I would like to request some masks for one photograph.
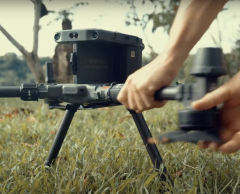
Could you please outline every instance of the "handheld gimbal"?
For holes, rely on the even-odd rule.
[[[14,86],[0,87],[0,97],[19,97],[25,101],[38,101],[38,99],[45,99],[51,109],[55,108],[65,110],[65,115],[58,131],[51,149],[45,163],[46,166],[50,166],[56,159],[74,115],[77,110],[91,109],[104,107],[121,105],[117,100],[117,96],[128,76],[141,67],[142,51],[144,47],[141,39],[137,37],[120,33],[94,29],[86,30],[66,30],[56,33],[54,37],[56,42],[61,43],[73,43],[73,52],[71,55],[70,64],[73,75],[73,84],[56,84],[53,76],[53,72],[51,63],[46,63],[46,84],[29,83],[18,86]],[[221,49],[215,48],[205,48],[199,50],[194,63],[191,74],[196,77],[196,83],[192,84],[182,84],[175,86],[163,88],[156,92],[155,96],[156,100],[177,100],[185,103],[185,109],[179,111],[179,121],[180,131],[168,133],[159,138],[166,137],[171,141],[177,141],[198,142],[199,140],[220,142],[218,135],[219,130],[218,121],[218,111],[216,107],[209,110],[201,111],[193,110],[190,106],[191,102],[200,98],[217,87],[217,78],[226,73],[222,65],[222,53]],[[128,110],[132,116],[148,152],[154,167],[158,170],[163,161],[155,144],[148,144],[147,141],[152,136],[144,119],[143,115],[132,110]],[[164,167],[161,179],[166,181],[166,168]],[[69,103],[66,106],[62,105],[63,102]]]

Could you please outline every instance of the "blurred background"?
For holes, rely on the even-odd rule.
[[[45,76],[44,62],[52,60],[53,64],[55,77],[58,83],[65,83],[71,81],[71,77],[68,63],[72,48],[72,44],[64,44],[60,45],[56,44],[53,37],[56,32],[65,29],[73,29],[96,28],[124,33],[137,36],[143,39],[145,46],[143,53],[143,65],[147,64],[163,51],[168,39],[168,34],[180,2],[179,0],[88,0],[84,1],[70,0],[66,1],[60,0],[0,0],[0,85],[19,85],[25,82],[44,82]],[[194,55],[199,47],[222,47],[224,54],[224,65],[226,65],[228,75],[221,78],[220,83],[225,82],[240,70],[240,15],[239,10],[240,4],[240,0],[231,0],[225,6],[208,30],[191,51],[180,72],[174,81],[185,82],[194,81],[189,73]]]

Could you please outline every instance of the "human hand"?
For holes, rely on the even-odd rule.
[[[131,110],[135,110],[137,112],[142,112],[149,109],[161,107],[167,102],[155,100],[154,96],[155,92],[165,86],[169,85],[177,74],[181,64],[175,64],[175,61],[171,59],[168,55],[164,53],[156,58],[151,62],[135,72],[128,77],[123,87],[117,96],[117,100],[121,103],[127,108]]]
[[[213,150],[218,151],[225,153],[232,153],[238,151],[240,148],[240,71],[228,82],[212,92],[205,95],[203,98],[192,103],[192,106],[194,109],[201,110],[209,109],[218,105],[224,103],[223,107],[220,111],[220,118],[221,122],[220,137],[224,143],[220,144],[213,142],[202,142],[198,144],[199,148],[203,148],[204,149],[208,148],[212,148]]]

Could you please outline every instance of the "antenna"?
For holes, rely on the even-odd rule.
[[[56,80],[55,82],[54,77],[52,63],[48,62],[45,63],[46,68],[45,81],[47,84],[56,83]]]

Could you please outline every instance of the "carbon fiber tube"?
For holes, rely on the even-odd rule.
[[[182,86],[173,86],[169,87],[166,87],[159,90],[155,93],[155,99],[160,101],[161,100],[180,100],[182,97]]]
[[[20,86],[4,86],[0,87],[0,97],[21,97],[21,95]]]
[[[158,170],[160,169],[160,165],[164,162],[163,161],[159,152],[156,146],[156,144],[148,144],[147,139],[151,137],[152,137],[151,133],[143,116],[142,113],[136,113],[136,112],[132,110],[128,110],[132,116],[135,123],[143,141],[149,155],[151,159],[153,166]],[[160,178],[162,181],[166,181],[166,176],[165,176],[167,171],[165,165],[163,168],[163,173],[165,174],[161,174]]]
[[[181,100],[182,98],[183,90],[183,86],[179,85],[181,86],[176,86],[166,87],[159,90],[155,93],[155,99],[160,101],[161,100]],[[117,98],[118,94],[123,86],[123,83],[121,86],[119,83],[119,86],[113,86],[110,90],[109,94],[112,101],[116,103],[117,101],[118,103]]]
[[[70,126],[70,125],[75,113],[79,107],[80,106],[76,106],[68,104],[66,108],[65,114],[59,129],[56,135],[52,146],[48,156],[44,164],[46,166],[51,166],[51,164],[55,162],[55,160],[57,157],[68,130]]]

